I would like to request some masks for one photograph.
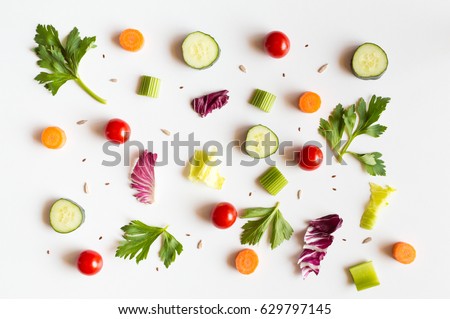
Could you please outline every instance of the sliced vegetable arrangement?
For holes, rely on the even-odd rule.
[[[385,164],[379,152],[359,153],[348,150],[356,136],[365,135],[379,138],[387,128],[377,123],[381,115],[385,111],[390,99],[373,95],[368,104],[362,97],[356,103],[345,108],[339,103],[327,119],[320,119],[319,134],[323,136],[339,163],[343,163],[345,154],[350,154],[359,161],[367,173],[373,176],[386,176]],[[73,80],[93,98],[102,103],[107,102],[95,94],[81,81],[78,72],[79,63],[89,48],[95,48],[95,37],[81,39],[77,27],[70,32],[64,44],[60,42],[58,33],[52,25],[37,25],[35,40],[38,46],[35,51],[39,58],[38,65],[52,73],[41,72],[35,79],[55,95],[65,82]],[[164,227],[150,226],[138,220],[134,220],[122,227],[123,239],[118,245],[114,256],[125,259],[135,259],[137,264],[147,258],[151,247],[157,239],[161,240],[159,257],[167,269],[183,251],[183,245]],[[245,209],[239,217],[247,220],[240,235],[240,245],[258,245],[266,233],[272,250],[291,238],[295,230],[280,212],[278,201],[274,207],[255,207]],[[310,220],[306,230],[303,248],[297,261],[304,280],[311,273],[319,274],[321,263],[334,239],[333,233],[342,226],[343,220],[337,213]],[[184,61],[189,67],[200,70],[211,67],[219,58],[222,49],[211,35],[197,31],[187,35],[181,46]],[[155,170],[157,154],[145,150],[139,154],[130,176],[130,187],[135,191],[134,196],[140,203],[151,204],[155,202]],[[388,64],[386,52],[374,43],[363,43],[354,53],[351,63],[353,74],[362,79],[377,79],[386,71]],[[205,149],[195,151],[188,164],[190,182],[199,182],[218,190],[222,189],[225,179],[220,173],[215,150]],[[56,232],[66,234],[74,231],[82,225],[85,219],[85,210],[70,199],[62,198],[54,202],[49,212],[50,225]],[[276,153],[280,146],[279,138],[271,129],[258,123],[248,129],[245,141],[245,153],[255,159],[265,159]],[[373,229],[380,208],[386,205],[388,196],[395,190],[388,186],[384,187],[370,182],[371,197],[362,215],[360,225],[364,229]],[[192,99],[192,108],[202,118],[226,105],[229,99],[228,90],[220,90]],[[271,164],[257,181],[268,194],[276,197],[288,184],[288,179],[296,181],[294,176],[283,175],[278,165]],[[238,217],[237,209],[230,202],[219,202],[210,211],[211,224],[220,229],[228,229],[234,225]],[[351,266],[349,270],[358,291],[379,285],[379,281],[371,261]],[[291,45],[289,38],[281,30],[268,33],[264,40],[264,50],[270,56],[278,59],[287,55]],[[300,150],[298,164],[303,170],[314,171],[322,165],[324,157],[321,148],[311,143],[306,143]],[[131,130],[127,122],[114,117],[105,125],[104,134],[108,141],[119,145],[130,140]],[[97,251],[85,250],[78,256],[77,267],[82,274],[91,275],[98,273],[103,267],[103,258]],[[252,249],[246,248],[240,250],[235,257],[235,268],[239,273],[248,275],[254,272],[259,264],[258,254]],[[137,52],[144,46],[144,35],[137,29],[126,29],[120,34],[119,44],[125,51]],[[48,148],[55,149],[63,147],[66,141],[66,134],[60,127],[50,126],[41,133],[41,143]],[[248,103],[267,113],[271,111],[277,98],[275,94],[257,88]],[[162,79],[141,74],[137,95],[158,98]],[[306,91],[299,97],[298,108],[304,113],[315,113],[323,106],[321,98],[316,92]],[[392,257],[400,263],[409,264],[415,260],[416,252],[413,246],[404,242],[396,242],[392,248]],[[324,64],[317,72],[322,73],[329,64]],[[241,64],[238,68],[246,74],[246,68]],[[170,135],[169,131],[161,129],[166,135]],[[196,247],[201,248],[201,240]],[[299,223],[298,216],[294,222]]]

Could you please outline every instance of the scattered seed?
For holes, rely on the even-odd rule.
[[[300,199],[301,198],[302,190],[298,190],[297,195],[297,199]]]
[[[108,81],[115,83],[118,82],[118,79],[114,78],[112,78]]]
[[[84,158],[83,157],[82,162],[85,162],[86,160],[86,158]]]
[[[331,178],[336,178],[336,175],[332,175]]]
[[[333,192],[334,191],[338,190],[336,188],[332,188]]]
[[[305,44],[305,47],[309,47],[309,44]]]
[[[370,237],[365,238],[362,242],[362,244],[364,244],[368,243],[372,241],[372,238]]]
[[[162,133],[163,133],[168,136],[172,135],[171,134],[171,132],[170,131],[165,129],[161,129]]]
[[[342,238],[342,242],[343,240],[344,242],[348,240],[344,238]]]
[[[159,267],[156,267],[156,271],[159,271]]]
[[[184,87],[185,86],[180,86],[179,89],[183,89]]]
[[[282,73],[282,77],[285,77],[287,75],[284,73]]]
[[[188,233],[187,234],[186,232],[186,236],[189,237],[192,235]]]
[[[86,181],[84,184],[84,191],[87,195],[90,191],[89,187]]]
[[[98,239],[98,240],[102,240],[103,237],[101,235]]]
[[[201,249],[203,246],[202,240],[200,240],[197,245],[197,249]]]
[[[328,65],[328,63],[327,63],[323,65],[318,69],[318,73],[322,73],[327,69]]]
[[[86,120],[81,120],[75,123],[78,125],[82,125],[86,123],[88,121]]]
[[[243,73],[247,73],[246,67],[243,65],[239,65],[240,72],[241,70]]]
[[[301,132],[301,127],[298,127],[298,131]]]
[[[47,252],[48,256],[50,253],[50,251],[48,249]]]
[[[111,184],[108,182],[105,183],[106,187],[107,186]]]
[[[103,54],[102,57],[105,58],[105,54]]]
[[[249,192],[248,196],[252,196],[252,192]]]

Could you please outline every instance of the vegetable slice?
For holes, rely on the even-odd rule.
[[[139,202],[147,204],[150,204],[154,202],[155,184],[154,166],[158,155],[144,150],[139,157],[139,158],[133,169],[131,176],[131,187],[138,191],[134,195]]]
[[[50,209],[49,218],[51,227],[57,232],[62,233],[69,233],[79,228],[84,221],[85,217],[85,212],[83,208],[79,205],[73,201],[65,198],[61,198],[54,202]]]
[[[321,100],[320,96],[316,93],[309,91],[304,93],[300,96],[298,103],[298,106],[300,110],[306,113],[313,113],[317,111],[320,108],[321,104]]]
[[[237,270],[242,274],[248,275],[249,274],[253,273],[256,269],[259,263],[259,259],[258,256],[254,250],[250,249],[242,249],[237,255],[235,259],[235,265]]]
[[[287,179],[284,176],[274,165],[273,167],[269,168],[260,178],[260,183],[263,187],[265,189],[272,195],[275,195],[279,193],[288,183]]]
[[[386,52],[379,46],[373,43],[364,43],[357,48],[354,53],[351,61],[352,69],[354,75],[361,79],[369,80],[370,79],[377,79],[381,77],[387,69],[388,65],[388,58]]]
[[[317,275],[319,274],[320,264],[327,252],[327,248],[332,244],[334,238],[331,234],[341,227],[343,220],[336,214],[330,214],[314,220],[310,221],[304,239],[304,243],[303,250],[298,260],[303,278],[306,279],[309,273],[313,272]]]
[[[66,141],[66,136],[65,132],[61,128],[52,126],[53,127],[48,127],[44,129],[41,135],[41,140],[42,144],[48,148],[53,149],[57,149],[61,148],[65,145]]]
[[[275,95],[266,91],[258,89],[256,89],[252,98],[250,101],[250,104],[255,106],[262,110],[263,111],[269,113],[272,108],[276,99]]]
[[[275,153],[278,149],[279,145],[279,141],[277,136],[272,130],[265,126],[261,125],[255,125],[248,130],[246,138],[245,147],[246,153],[250,156],[257,159],[265,158]]]
[[[416,257],[416,253],[415,248],[411,245],[407,243],[403,242],[398,242],[393,245],[392,252],[392,254],[393,258],[397,260],[399,262],[404,264],[408,264],[412,263],[415,259]]]
[[[361,218],[360,227],[369,230],[373,229],[377,219],[377,215],[381,207],[388,205],[387,198],[396,190],[389,186],[383,187],[377,184],[373,183],[369,183],[370,185],[370,190],[371,194],[369,202]]]
[[[130,51],[134,52],[139,51],[142,47],[144,43],[144,37],[140,31],[135,29],[124,29],[126,30],[122,31],[119,37],[119,42],[122,48],[128,51]]]
[[[209,187],[217,189],[221,189],[225,180],[219,173],[218,165],[215,165],[215,158],[210,153],[200,150],[196,150],[193,157],[189,163],[190,168],[189,177],[190,180],[196,182],[201,182],[205,183]]]
[[[155,77],[143,75],[142,77],[141,75],[141,82],[138,91],[138,95],[147,96],[147,97],[156,98],[159,96],[160,84],[160,79]]]
[[[218,44],[214,38],[210,35],[199,31],[195,31],[187,35],[182,44],[182,51],[184,60],[186,64],[195,69],[204,69],[212,66],[218,59],[220,55],[220,48]]]
[[[223,106],[227,104],[229,98],[228,94],[229,90],[224,90],[215,92],[193,99],[192,104],[195,112],[196,112],[203,118],[214,110],[222,108]]]
[[[352,277],[358,291],[374,287],[380,285],[376,272],[373,265],[372,261],[368,261],[356,265],[349,268]]]

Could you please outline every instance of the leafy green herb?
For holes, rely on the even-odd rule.
[[[81,39],[77,28],[75,27],[69,34],[65,43],[65,48],[59,39],[58,32],[52,25],[38,25],[36,29],[35,42],[39,45],[34,49],[39,59],[37,63],[40,67],[50,70],[52,73],[42,72],[34,78],[54,95],[58,92],[59,88],[69,80],[74,80],[83,90],[100,103],[106,104],[106,100],[98,96],[83,83],[78,73],[78,67],[81,60],[89,48],[96,48],[95,43],[96,37],[86,37]]]
[[[319,133],[324,137],[335,155],[339,163],[342,163],[344,154],[348,153],[355,157],[369,174],[375,176],[375,175],[386,176],[384,161],[381,159],[382,153],[376,152],[361,154],[348,151],[349,146],[356,137],[364,134],[373,137],[380,137],[385,131],[387,127],[376,123],[389,102],[390,98],[377,97],[373,95],[370,100],[368,108],[363,98],[360,98],[358,102],[344,109],[341,104],[337,105],[330,115],[328,121],[322,118],[320,121]],[[342,140],[344,131],[349,139],[343,144]]]
[[[130,260],[135,258],[137,264],[142,260],[146,259],[151,246],[156,239],[160,236],[162,237],[162,244],[159,252],[159,256],[167,269],[176,258],[176,255],[180,255],[183,250],[183,246],[169,233],[167,231],[168,225],[164,228],[149,226],[139,221],[135,220],[121,228],[124,232],[123,238],[126,240],[122,241],[116,251],[115,256]]]
[[[250,208],[246,209],[241,217],[245,219],[252,218],[260,218],[258,219],[249,221],[242,226],[243,231],[241,235],[241,244],[245,244],[256,245],[260,240],[262,236],[271,225],[271,234],[270,238],[271,248],[273,249],[280,245],[285,240],[289,240],[293,233],[293,230],[289,223],[285,220],[279,208],[279,203],[277,203],[275,207],[267,208],[258,207],[256,208]]]

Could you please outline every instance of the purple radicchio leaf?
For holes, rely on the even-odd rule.
[[[158,155],[144,150],[139,157],[139,158],[133,169],[131,176],[131,187],[138,192],[134,195],[139,202],[147,204],[150,204],[154,202],[155,179],[154,170],[154,166]]]
[[[228,102],[229,96],[226,94],[230,91],[226,90],[215,92],[193,99],[192,104],[195,112],[196,112],[202,117],[204,117],[213,111],[213,110],[222,108]]]
[[[309,273],[313,272],[318,275],[320,267],[320,263],[327,253],[327,249],[332,243],[334,238],[331,234],[341,227],[343,220],[336,214],[332,214],[310,221],[304,239],[304,243],[303,250],[298,261],[302,273],[303,279],[306,279]]]

